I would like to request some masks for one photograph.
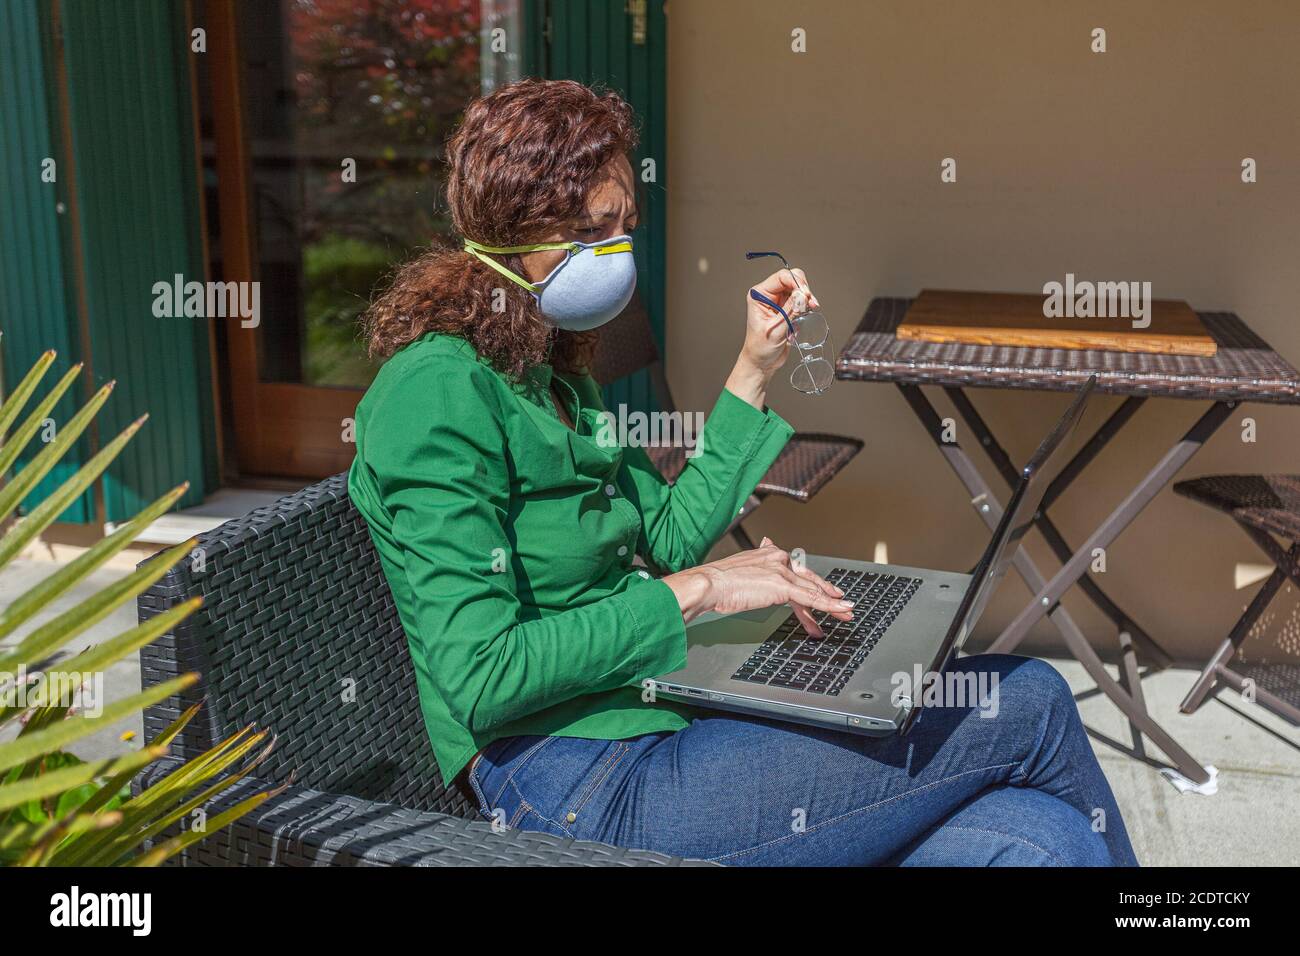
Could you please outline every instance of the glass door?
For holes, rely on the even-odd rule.
[[[205,100],[202,124],[213,280],[255,283],[257,315],[223,318],[227,446],[234,445],[240,474],[316,478],[344,470],[352,458],[350,419],[377,366],[367,358],[358,322],[373,292],[393,267],[451,229],[442,201],[444,143],[468,101],[484,89],[522,74],[522,0],[195,0],[196,23],[207,23],[207,57],[198,57]]]

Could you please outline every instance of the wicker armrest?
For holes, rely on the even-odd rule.
[[[495,832],[489,823],[327,793],[294,784],[259,808],[186,850],[178,862],[190,866],[653,866],[708,865],[647,851],[629,850],[520,830]],[[242,799],[271,787],[264,781],[246,777],[205,806],[208,819]],[[139,789],[146,789],[182,764],[179,758],[167,758],[150,767],[139,779]]]

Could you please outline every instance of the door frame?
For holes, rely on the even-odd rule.
[[[563,76],[625,88],[620,91],[647,121],[646,135],[637,154],[656,159],[659,182],[649,191],[646,227],[649,241],[640,257],[643,283],[654,327],[662,349],[664,333],[666,202],[662,184],[666,169],[666,37],[664,0],[646,0],[608,10],[609,35],[596,39],[586,34],[582,12],[588,3],[606,0],[524,0],[524,75]],[[347,468],[355,448],[342,437],[365,390],[259,380],[259,336],[236,316],[224,318],[235,456],[239,474],[315,478]],[[236,0],[208,0],[209,64],[213,91],[212,104],[218,185],[218,210],[224,281],[257,281],[251,169],[243,105],[245,101]],[[610,59],[604,52],[579,66],[554,51],[557,27],[568,51],[581,44],[612,43],[622,48],[632,75],[615,78],[593,67]],[[645,375],[637,375],[605,388],[607,401],[650,410],[656,404]],[[635,41],[631,20],[639,20]]]
[[[347,469],[355,450],[342,436],[365,389],[261,381],[259,374],[259,339],[256,328],[244,328],[238,315],[224,318],[235,454],[239,474],[317,478]],[[207,7],[213,121],[223,281],[258,281],[251,171],[243,106],[245,101],[236,0],[209,0]]]

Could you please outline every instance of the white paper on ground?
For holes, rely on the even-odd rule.
[[[1198,784],[1178,771],[1172,768],[1161,768],[1160,773],[1168,779],[1182,794],[1190,792],[1208,796],[1217,793],[1217,769],[1213,766],[1205,766],[1210,778],[1203,784]]]

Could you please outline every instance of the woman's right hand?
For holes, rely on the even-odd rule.
[[[720,560],[666,576],[662,580],[674,591],[686,623],[708,611],[730,614],[788,603],[809,634],[819,637],[823,633],[810,612],[822,611],[839,620],[850,621],[853,603],[843,600],[843,592],[803,565],[792,561],[790,555],[765,537],[758,548],[743,551]]]

